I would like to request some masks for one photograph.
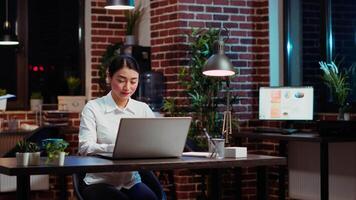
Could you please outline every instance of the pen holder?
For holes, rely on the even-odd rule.
[[[225,146],[225,139],[217,138],[212,138],[209,143],[209,152],[213,153],[212,154],[212,157],[220,159],[224,158]]]

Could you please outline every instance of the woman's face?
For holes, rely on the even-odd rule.
[[[139,79],[139,73],[134,70],[125,67],[115,72],[112,77],[109,78],[109,79],[111,85],[112,93],[114,93],[115,98],[120,101],[127,100],[133,95],[137,88]]]

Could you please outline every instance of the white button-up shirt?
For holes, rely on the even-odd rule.
[[[119,108],[112,97],[110,91],[106,96],[90,101],[85,105],[81,114],[81,119],[79,131],[79,155],[89,155],[101,152],[113,152],[114,144],[115,143],[121,118],[134,117],[154,117],[154,114],[147,104],[131,99],[130,98],[125,108]],[[89,185],[97,183],[107,183],[116,186],[119,190],[123,187],[128,189],[137,183],[141,181],[140,177],[137,171],[132,172],[122,172],[114,173],[116,172],[104,173],[88,173],[84,179],[85,183]]]

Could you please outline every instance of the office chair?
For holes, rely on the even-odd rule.
[[[157,195],[158,199],[167,200],[166,195],[160,183],[152,171],[146,170],[140,170],[139,173],[141,177],[141,181],[144,183]],[[85,200],[82,195],[81,193],[84,182],[83,181],[84,176],[85,178],[85,173],[74,173],[73,175],[72,173],[73,184],[74,190],[78,200]]]

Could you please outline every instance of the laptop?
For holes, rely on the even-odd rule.
[[[99,156],[111,159],[124,159],[147,158],[158,158],[181,157],[186,141],[191,121],[191,117],[159,117],[155,118],[122,118],[120,123],[113,153],[97,153]]]

